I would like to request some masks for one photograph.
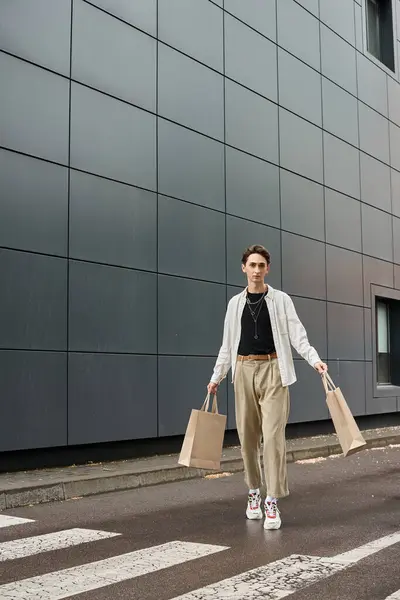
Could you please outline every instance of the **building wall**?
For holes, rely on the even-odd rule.
[[[386,398],[373,398],[373,345],[370,283],[400,289],[400,83],[365,52],[363,5],[354,0],[94,0],[16,0],[0,3],[0,248],[0,451],[183,434],[191,408],[201,405],[219,346],[227,299],[244,285],[239,256],[250,243],[263,243],[272,252],[271,284],[291,294],[310,337],[357,415],[400,411],[396,390]],[[305,362],[296,359],[299,382],[292,388],[292,423],[328,418],[320,379]],[[232,387],[224,382],[219,395],[220,410],[228,413],[229,428],[235,427]],[[400,1],[393,0],[400,22]]]

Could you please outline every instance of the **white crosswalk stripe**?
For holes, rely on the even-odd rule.
[[[293,555],[286,558],[252,570],[172,599],[175,600],[207,600],[212,599],[237,600],[250,599],[278,600],[288,596],[301,589],[328,577],[345,568],[343,563],[336,564],[317,557],[297,555]]]
[[[72,529],[22,539],[0,543],[0,561],[12,560],[25,557],[78,545],[103,539],[112,538],[121,534],[94,530],[74,528]]]
[[[3,528],[22,524],[30,522],[34,522],[33,520],[10,516],[8,516],[0,514],[0,528]]]
[[[0,599],[5,600],[59,600],[147,574],[225,550],[226,546],[221,546],[175,541],[141,550],[67,569],[10,583],[0,586]]]
[[[337,555],[333,560],[342,562],[355,563],[383,549],[400,542],[400,532],[397,532],[373,541],[353,550]]]
[[[355,564],[361,560],[383,549],[400,542],[400,532],[396,532],[348,552],[342,553],[330,558],[298,555],[293,555],[286,558],[252,570],[233,577],[174,598],[173,600],[213,600],[217,598],[227,600],[258,600],[279,600],[328,577]]]
[[[157,546],[149,547],[104,559],[0,585],[0,600],[61,600],[130,580],[227,550],[227,546],[190,542],[174,541]],[[244,600],[280,600],[349,568],[370,556],[400,542],[400,530],[346,552],[329,557],[312,556],[295,554],[260,567],[247,571],[176,597],[172,600]],[[0,562],[26,558],[42,553],[65,549],[87,543],[118,537],[120,533],[74,528],[0,543]],[[29,519],[20,519],[16,517],[7,517],[7,525],[29,523]],[[400,600],[400,590],[385,598],[387,600]]]

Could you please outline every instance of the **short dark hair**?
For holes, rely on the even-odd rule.
[[[267,263],[267,265],[270,265],[271,257],[269,252],[264,246],[255,244],[257,245],[252,245],[247,248],[244,252],[242,256],[242,264],[245,266],[250,255],[254,254],[258,254],[264,257]]]

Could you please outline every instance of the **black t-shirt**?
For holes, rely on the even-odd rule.
[[[258,355],[263,354],[271,354],[276,351],[274,343],[269,313],[265,298],[264,297],[257,321],[257,331],[258,339],[254,338],[256,331],[255,324],[247,303],[247,301],[241,319],[241,337],[239,345],[238,354],[244,356],[252,354]],[[262,298],[263,294],[257,294],[247,293],[250,302],[256,302]],[[253,312],[258,310],[258,305],[252,305]]]

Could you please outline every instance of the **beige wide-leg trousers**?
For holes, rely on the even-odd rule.
[[[260,461],[261,438],[263,441],[263,457],[266,491],[271,497],[281,498],[288,495],[285,428],[287,423],[290,409],[289,391],[288,387],[283,387],[279,370],[277,358],[262,360],[248,360],[242,361],[238,358],[234,381],[236,417],[237,429],[240,441],[245,473],[245,480],[250,490],[262,487],[262,475]]]

